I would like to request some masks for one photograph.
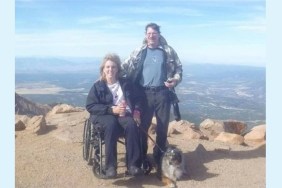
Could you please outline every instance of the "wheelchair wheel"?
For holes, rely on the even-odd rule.
[[[90,143],[89,153],[87,161],[88,166],[89,165],[93,165],[93,159],[94,161],[93,156],[93,147]]]
[[[85,122],[84,126],[83,137],[83,156],[84,160],[88,161],[89,157],[90,146],[91,130],[90,126],[91,124],[88,118]]]
[[[93,168],[92,169],[93,173],[95,176],[96,177],[100,179],[103,179],[105,173],[104,172],[102,168],[101,170],[101,167],[98,162],[94,159],[93,164]]]
[[[106,179],[105,170],[104,170],[102,165],[101,162],[102,158],[100,157],[102,157],[100,151],[100,149],[98,148],[94,148],[94,152],[93,167],[92,169],[94,176],[100,179]]]

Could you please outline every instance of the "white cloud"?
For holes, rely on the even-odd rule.
[[[236,23],[234,23],[232,27],[236,29],[248,31],[252,31],[261,33],[265,33],[266,31],[266,19],[263,17],[257,17],[244,21],[240,21]]]
[[[102,16],[100,17],[88,17],[82,18],[78,20],[78,23],[83,24],[93,24],[102,22],[103,24],[106,20],[107,22],[113,20],[113,17],[107,16]]]
[[[266,32],[266,27],[261,25],[242,25],[240,26],[236,26],[233,28],[246,31],[263,32]]]
[[[183,24],[182,27],[185,28],[200,28],[204,29],[215,28],[231,28],[235,30],[248,31],[250,31],[258,33],[265,33],[266,31],[266,19],[261,17],[257,17],[255,18],[251,18],[247,20],[231,20],[213,21],[205,22],[187,25]],[[180,25],[177,26],[180,27]]]
[[[35,0],[15,0],[15,2],[33,2]]]
[[[173,15],[190,16],[202,16],[202,14],[198,11],[196,9],[192,9],[183,7],[175,6],[170,6],[168,7],[164,6],[151,8],[143,7],[135,7],[135,6],[127,9],[127,12],[133,13],[144,14],[153,14],[151,15],[163,13],[167,15]]]
[[[16,34],[16,56],[49,56],[82,57],[100,57],[109,52],[114,52],[120,55],[122,59],[128,56],[132,50],[139,46],[141,43],[142,34],[139,36],[128,36],[127,34],[117,33],[118,34],[86,30],[64,30],[56,32],[43,34],[44,33],[22,34]],[[264,66],[266,62],[265,46],[261,45],[222,45],[215,44],[205,45],[197,45],[182,41],[183,42],[175,43],[177,41],[172,41],[171,44],[177,52],[183,63],[188,62],[192,63],[196,62],[207,63],[243,64]]]
[[[214,62],[250,62],[255,63],[259,61],[263,64],[265,63],[263,40],[266,28],[266,22],[263,14],[265,7],[259,3],[254,3],[254,7],[250,2],[265,2],[262,0],[257,0],[253,1],[249,0],[195,0],[189,1],[189,7],[186,0],[160,0],[163,6],[157,6],[151,7],[151,1],[145,1],[147,3],[139,2],[139,6],[131,6],[133,3],[121,3],[126,1],[119,1],[118,5],[112,5],[109,1],[108,12],[98,13],[94,10],[84,14],[82,14],[78,11],[70,15],[65,15],[56,19],[49,14],[37,17],[38,26],[31,21],[33,17],[29,19],[18,19],[16,31],[16,56],[70,56],[77,57],[102,56],[108,52],[116,52],[122,57],[127,57],[131,51],[140,45],[144,35],[144,28],[147,23],[152,22],[158,23],[161,27],[162,34],[168,38],[169,44],[176,48],[183,61],[189,60],[199,62],[203,61]],[[217,16],[219,12],[213,13],[213,11],[222,10],[221,14],[225,14],[226,9],[222,9],[227,6],[232,8],[236,5],[238,9],[238,14],[229,16],[229,13],[219,18]],[[41,12],[52,12],[56,13],[57,9],[44,10],[49,7],[44,7]],[[15,0],[18,2],[34,2],[27,0]],[[252,45],[245,46],[250,41]],[[207,9],[206,2],[211,9]],[[43,0],[45,2],[56,0]],[[61,30],[55,30],[58,28],[65,28]],[[169,16],[175,16],[172,20]],[[182,16],[190,16],[187,19]],[[67,28],[79,28],[69,30]]]
[[[127,49],[133,50],[140,42],[138,37],[128,36],[121,33],[115,33],[103,32],[88,30],[62,30],[58,31],[49,33],[40,33],[20,34],[16,34],[16,56],[74,56],[72,57],[102,56],[106,53],[111,51],[119,53],[125,56],[123,49]]]
[[[178,46],[178,55],[184,59],[191,63],[209,63],[232,64],[241,64],[257,66],[266,66],[266,50],[265,46],[251,45],[243,45],[245,46],[239,45],[220,45],[198,46],[188,46],[184,47]]]

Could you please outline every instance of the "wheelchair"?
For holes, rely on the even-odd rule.
[[[93,173],[97,178],[102,179],[106,179],[104,165],[105,161],[104,146],[105,142],[104,141],[104,131],[103,126],[99,124],[95,125],[91,122],[90,118],[89,118],[85,120],[83,134],[83,158],[87,163],[88,165],[92,165],[92,169]],[[141,168],[143,171],[144,175],[148,175],[151,171],[152,170],[152,166],[151,162],[147,159],[143,159]],[[120,139],[117,141],[123,145],[126,143],[122,140]]]

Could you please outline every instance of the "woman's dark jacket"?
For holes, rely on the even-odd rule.
[[[93,85],[88,94],[86,104],[86,108],[88,112],[89,112],[91,116],[105,115],[112,114],[110,115],[115,115],[113,112],[111,107],[114,106],[113,101],[113,96],[111,92],[107,86],[106,82],[101,80],[97,80]],[[126,101],[128,105],[132,112],[136,109],[140,111],[141,109],[140,96],[140,92],[138,92],[134,85],[131,82],[121,79],[119,81]]]

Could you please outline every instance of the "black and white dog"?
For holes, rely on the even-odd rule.
[[[166,150],[163,154],[161,163],[162,181],[166,186],[172,187],[176,187],[176,181],[180,179],[185,174],[186,174],[185,164],[182,152],[180,150],[173,146],[168,146]]]

